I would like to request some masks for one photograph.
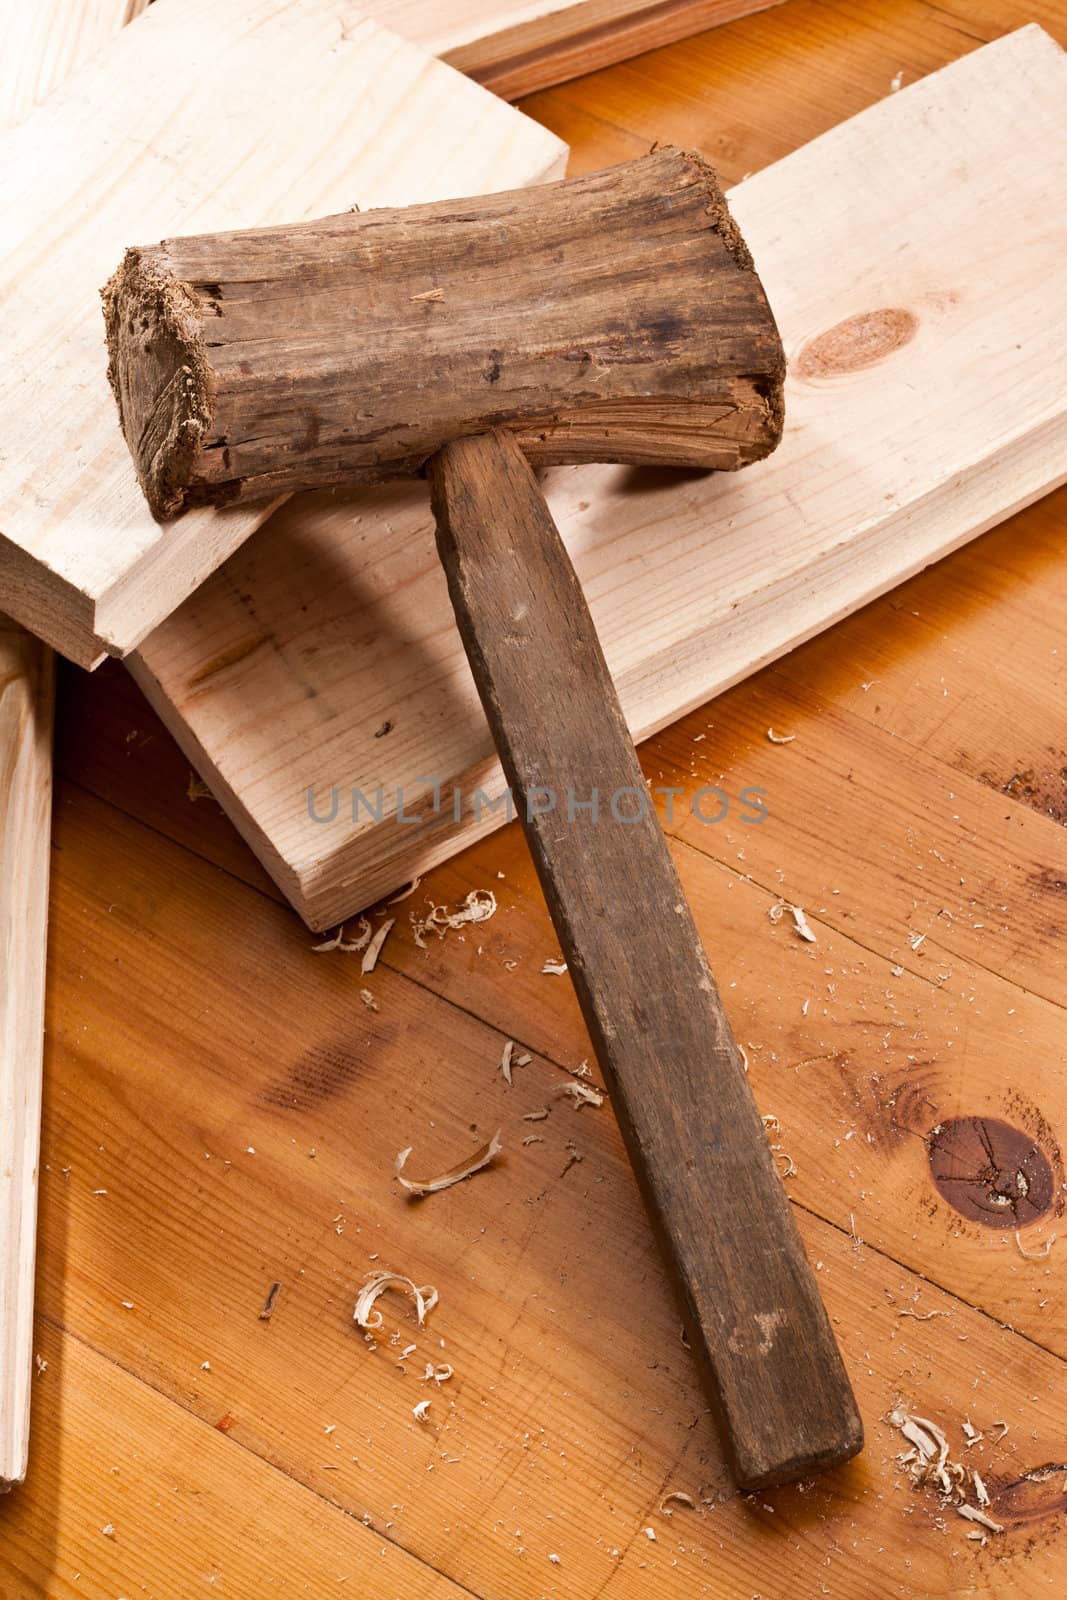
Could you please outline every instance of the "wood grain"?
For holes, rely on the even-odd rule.
[[[501,830],[440,867],[404,903],[373,977],[379,1013],[358,1002],[358,956],[317,956],[213,801],[189,796],[190,768],[116,662],[92,677],[61,666],[60,801],[45,1152],[34,1458],[26,1487],[0,1501],[0,1585],[22,1598],[194,1593],[211,1578],[241,1593],[314,1590],[394,1595],[616,1598],[835,1595],[841,1600],[915,1600],[916,1595],[1054,1595],[1063,1569],[1062,1475],[1039,1470],[1064,1459],[1063,1366],[1065,1251],[1058,1215],[1025,1231],[1028,1250],[1061,1233],[1046,1260],[1024,1260],[1010,1231],[965,1220],[932,1186],[923,1133],[941,1117],[993,1115],[1064,1149],[1063,982],[1050,990],[1056,895],[999,870],[979,837],[989,814],[953,807],[971,824],[950,839],[956,865],[1023,934],[929,961],[903,935],[937,919],[943,880],[925,883],[956,798],[990,794],[1019,824],[1002,839],[1065,880],[1062,835],[1042,805],[1063,764],[1065,504],[1062,492],[1040,502],[781,661],[647,743],[642,764],[652,782],[722,783],[736,800],[757,752],[773,758],[758,883],[748,881],[753,832],[734,817],[671,850],[747,1051],[760,1109],[778,1114],[803,1232],[871,1427],[868,1451],[845,1475],[733,1500],[615,1127],[605,1108],[523,1124],[590,1049],[569,983],[540,970],[558,948],[520,831]],[[880,96],[903,67],[906,81],[1034,15],[1057,27],[1050,5],[793,0],[771,12],[536,100],[586,170],[640,153],[657,134],[698,143],[735,179]],[[429,1352],[457,1366],[430,1408],[442,1431],[418,1430],[410,1409],[428,1387],[360,1343],[350,1325],[353,1283],[384,1260],[425,1268],[442,1293]],[[965,1419],[986,1436],[961,1456],[982,1474],[1008,1531],[981,1545],[954,1511],[898,1472],[899,1435],[880,1420],[899,1399],[943,1426],[956,1452]],[[413,1138],[427,1171],[475,1145],[470,1120],[520,1136],[493,1171],[415,1206],[389,1180],[396,1151]],[[501,901],[491,923],[416,947],[405,914],[490,885]],[[836,854],[808,902],[819,942],[812,948],[766,917],[780,890],[805,896],[815,870],[808,811],[820,796],[814,827]],[[881,867],[879,832],[907,793],[916,748],[925,803],[910,810]],[[793,787],[790,764],[819,733],[827,780]],[[508,1097],[498,1066],[506,1037],[535,1052]],[[795,743],[772,747],[765,729],[791,685],[790,710]],[[258,1315],[275,1277],[286,1279],[270,1323]],[[872,757],[892,800],[863,780]],[[698,1507],[667,1503],[666,1487],[689,1491]],[[877,947],[882,927],[907,966]],[[387,1328],[412,1328],[397,1304]],[[1027,995],[1031,969],[1049,996]]]
[[[5,64],[0,79],[0,127],[6,128],[18,123],[68,76],[113,39],[122,26],[143,13],[150,0],[33,0],[32,4],[6,6],[0,14],[0,60]]]
[[[492,8],[477,0],[369,0],[374,15],[387,26],[418,43],[505,98],[512,99],[629,57],[767,8],[778,0],[577,0],[499,0]]]
[[[128,445],[151,508],[162,518],[198,504],[228,505],[311,489],[418,476],[442,444],[498,426],[513,433],[534,465],[599,461],[732,470],[765,457],[781,438],[784,355],[767,301],[712,170],[700,155],[668,147],[603,172],[537,188],[254,230],[166,240],[159,246],[130,249],[103,292],[111,379]]]
[[[519,837],[492,840],[502,909],[473,939],[444,942],[456,1004],[421,987],[434,954],[417,951],[419,982],[383,968],[371,976],[378,1012],[358,1004],[359,958],[319,953],[284,909],[71,786],[61,800],[51,1015],[57,1079],[46,1150],[42,1311],[65,1336],[38,1383],[43,1466],[65,1463],[59,1527],[63,1561],[78,1550],[87,1594],[110,1596],[120,1570],[149,1583],[170,1548],[157,1498],[211,1572],[258,1573],[256,1546],[277,1541],[283,1571],[300,1502],[264,1505],[227,1453],[207,1462],[178,1407],[239,1464],[257,1456],[319,1498],[319,1542],[356,1584],[403,1549],[475,1594],[593,1594],[607,1580],[630,1600],[656,1589],[673,1600],[730,1585],[770,1594],[830,1585],[863,1597],[950,1592],[960,1573],[1037,1596],[1062,1560],[1061,1478],[1028,1484],[1023,1475],[1058,1461],[1065,1426],[1061,1362],[849,1234],[847,1216],[861,1185],[835,1186],[832,1204],[843,1229],[801,1211],[799,1220],[872,1430],[861,1460],[814,1485],[738,1500],[700,1394],[614,1121],[604,1108],[573,1111],[555,1098],[565,1074],[538,1055],[506,1087],[498,1067],[504,1034],[464,1010],[463,971],[489,966],[498,1006],[506,1013],[516,988],[495,947],[539,969],[549,925],[513,897],[512,883],[531,870]],[[988,1435],[965,1458],[983,1474],[1009,1532],[974,1550],[962,1519],[899,1474],[900,1437],[881,1420],[899,1398],[941,1423],[960,1452],[964,1419]],[[423,1333],[394,1301],[375,1352],[351,1328],[353,1286],[384,1263],[436,1284],[442,1299]],[[465,1185],[414,1205],[391,1179],[396,1150],[413,1141],[429,1167],[501,1125],[504,1158]],[[138,1374],[155,1394],[152,1404],[93,1379],[97,1471],[75,1471],[91,1423],[72,1397],[64,1409],[75,1456],[54,1455],[55,1407],[82,1367],[81,1349],[107,1352],[109,1372]],[[1062,1264],[1024,1262],[1012,1246],[996,1255],[1025,1298],[1054,1295]],[[167,1456],[176,1493],[139,1498],[114,1432],[153,1463]],[[745,991],[761,970],[769,1020],[802,991],[784,964],[775,982],[751,932]],[[42,1479],[31,1532],[1,1546],[9,1567],[44,1547],[49,1480]],[[247,1539],[203,1510],[238,1469]],[[826,1103],[805,1121],[812,1194],[835,1124]],[[797,1131],[775,1095],[785,1077],[761,1051],[763,1107],[781,1112],[787,1149]],[[364,1557],[334,1529],[335,1508],[374,1530]],[[900,1226],[941,1232],[902,1181]],[[543,976],[536,1016],[552,1021],[566,981]],[[419,1382],[425,1359],[450,1361],[456,1376],[437,1391]],[[578,1025],[556,1021],[571,1062],[585,1046]],[[691,852],[682,866],[690,890],[707,871]],[[270,1323],[258,1315],[272,1282],[282,1283]],[[678,1488],[697,1503],[661,1508],[666,1490]],[[410,1408],[430,1394],[429,1425],[417,1424]],[[99,1415],[121,1419],[100,1445]],[[90,959],[100,980],[87,990],[80,977]],[[895,1158],[908,1167],[912,1140],[902,1139]],[[463,881],[486,882],[484,860]]]
[[[1067,188],[1058,121],[1067,68],[1056,44],[1029,27],[882,102],[732,191],[731,201],[751,245],[791,358],[785,442],[769,460],[734,478],[668,478],[608,467],[558,470],[547,478],[549,498],[585,589],[631,729],[639,739],[1051,488],[1063,476],[1065,415],[1053,307],[1067,290],[1049,194]],[[412,807],[427,801],[427,775],[468,798],[476,786],[498,795],[503,782],[449,614],[423,495],[405,487],[293,501],[213,580],[141,646],[132,671],[266,867],[311,926],[326,927],[472,841],[479,831],[464,800],[411,827],[396,824],[398,794]],[[990,234],[981,221],[986,195],[996,193],[1006,229]],[[381,787],[381,822],[352,793],[375,802]],[[873,162],[885,181],[867,181]],[[483,809],[481,830],[498,820]]]
[[[430,465],[437,540],[462,638],[619,1124],[673,1276],[681,1286],[696,1350],[722,1417],[738,1484],[752,1490],[809,1476],[845,1461],[862,1447],[863,1431],[847,1377],[792,1218],[719,993],[648,797],[633,747],[579,583],[519,443],[499,432],[446,445]]]
[[[159,525],[145,507],[107,393],[98,291],[128,243],[177,231],[278,222],[338,209],[442,198],[556,176],[565,152],[559,141],[424,53],[330,0],[279,8],[268,0],[186,0],[151,8],[55,99],[0,138],[1,288],[7,309],[0,344],[6,375],[0,418],[5,447],[0,476],[0,583],[9,612],[83,665],[133,645],[252,531],[265,511],[191,517],[175,528]],[[286,105],[285,137],[279,140],[278,105]]]
[[[31,1384],[33,1368],[33,1303],[43,1056],[43,1030],[52,775],[53,670],[51,651],[0,615],[0,951],[4,952],[0,980],[0,1495],[24,1478],[28,1459]]]

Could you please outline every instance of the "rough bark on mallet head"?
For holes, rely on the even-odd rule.
[[[733,469],[766,456],[781,436],[784,356],[772,312],[712,170],[701,156],[666,147],[630,164],[540,188],[399,209],[352,213],[289,226],[178,239],[130,250],[103,292],[112,384],[141,482],[156,515],[173,515],[188,505],[262,498],[309,488],[417,474],[449,440],[500,426],[514,432],[533,464],[600,461]]]

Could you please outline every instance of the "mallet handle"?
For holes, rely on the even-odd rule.
[[[748,1490],[802,1477],[850,1458],[862,1446],[862,1428],[852,1391],[784,1192],[727,1018],[654,810],[582,590],[538,484],[519,446],[504,432],[461,438],[439,451],[430,466],[438,542],[460,631],[621,1129],[672,1268],[685,1294],[695,1346],[705,1357],[741,1487]],[[610,810],[613,796],[618,811],[639,813],[637,821],[619,822]],[[600,816],[579,806],[597,794]]]

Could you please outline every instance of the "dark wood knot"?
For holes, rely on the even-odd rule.
[[[940,1194],[965,1218],[995,1228],[1019,1229],[1034,1223],[1050,1209],[1055,1189],[1051,1161],[1029,1135],[1008,1123],[993,1118],[972,1116],[940,1121],[926,1137],[931,1175]]]

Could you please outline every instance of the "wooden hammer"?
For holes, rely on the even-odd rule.
[[[770,453],[782,433],[784,357],[774,318],[712,170],[700,156],[667,147],[626,165],[543,188],[164,243],[130,251],[104,291],[112,386],[142,486],[156,515],[327,486],[426,473],[431,485],[438,544],[462,638],[631,1158],[684,1298],[743,1489],[789,1481],[844,1461],[862,1446],[862,1423],[701,943],[682,892],[578,581],[531,467],[597,461],[733,470]]]

